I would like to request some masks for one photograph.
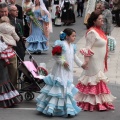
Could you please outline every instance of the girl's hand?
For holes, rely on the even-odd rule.
[[[63,63],[64,68],[69,70],[69,64],[66,62]]]

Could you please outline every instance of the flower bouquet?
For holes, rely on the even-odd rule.
[[[62,46],[56,46],[55,47],[54,46],[52,50],[52,54],[54,57],[55,55],[60,57],[59,58],[61,61],[63,66],[65,66],[66,63],[67,65],[65,58],[62,54]],[[69,64],[66,68],[66,70],[69,70],[70,72]]]
[[[38,19],[37,19],[32,11],[28,12],[27,14],[34,23],[37,27],[38,26],[43,32],[43,28]]]
[[[62,47],[60,46],[55,46],[54,48],[53,46],[52,53],[53,57],[55,55],[61,55],[62,53]]]

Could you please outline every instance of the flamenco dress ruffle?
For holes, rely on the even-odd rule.
[[[115,109],[112,103],[114,99],[116,99],[117,98],[113,96],[110,91],[106,84],[107,84],[108,80],[108,79],[102,71],[100,70],[95,73],[97,74],[89,75],[91,71],[89,71],[89,70],[93,70],[91,66],[91,69],[87,70],[88,71],[84,71],[79,80],[79,83],[75,87],[79,89],[79,93],[75,96],[75,100],[77,101],[77,105],[83,109],[83,110],[88,111],[93,111],[95,110],[100,111],[109,110],[113,110]],[[90,49],[81,49],[80,52],[85,56],[90,56],[94,55],[94,52]]]
[[[0,86],[0,94],[1,92],[0,97],[0,108],[6,108],[14,106],[16,104],[20,103],[21,102],[21,98],[19,93],[18,92],[11,83],[12,82],[8,81],[6,82],[1,85]]]
[[[62,85],[60,81],[62,80],[58,77],[56,78],[52,75],[50,74],[46,77],[45,77],[44,81],[46,84],[42,89],[40,92],[42,93],[36,98],[37,102],[37,110],[47,115],[58,116],[63,116],[67,117],[68,115],[73,116],[77,115],[81,110],[82,109],[78,107],[76,102],[73,97],[78,91],[78,89],[76,89],[72,83],[68,82],[67,81],[67,85],[65,89],[63,85]]]
[[[106,84],[108,82],[108,78],[106,77],[102,71],[99,71],[96,75],[92,76],[87,76],[83,75],[80,80],[78,84],[75,86],[79,89],[79,93],[75,96],[75,98],[77,101],[77,105],[83,109],[83,110],[88,111],[93,111],[95,110],[100,111],[109,110],[113,110],[115,109],[112,103],[115,98],[111,93],[109,89]]]
[[[0,108],[6,108],[11,107],[21,102],[21,100],[22,100],[20,95],[13,85],[12,84],[10,80],[9,79],[8,71],[6,66],[5,65],[5,61],[0,59]]]

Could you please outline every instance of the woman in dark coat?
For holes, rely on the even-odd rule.
[[[61,21],[65,24],[63,25],[68,25],[72,23],[75,23],[75,18],[74,9],[73,11],[71,4],[70,6],[70,2],[71,1],[67,0],[62,1],[64,2],[64,6],[62,10]]]

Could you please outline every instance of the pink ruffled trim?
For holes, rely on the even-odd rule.
[[[96,85],[92,85],[88,84],[87,86],[82,84],[83,83],[79,83],[75,86],[79,89],[79,91],[85,94],[92,94],[96,95],[104,93],[107,94],[111,93],[110,92],[110,91],[107,86],[103,81],[101,81]]]
[[[94,52],[90,49],[84,48],[80,50],[80,53],[85,56],[89,56],[87,57],[94,55]]]
[[[84,110],[87,111],[99,111],[110,110],[114,110],[115,109],[113,105],[108,103],[99,104],[93,105],[89,103],[87,103],[81,102],[83,103],[79,102],[76,104]]]

